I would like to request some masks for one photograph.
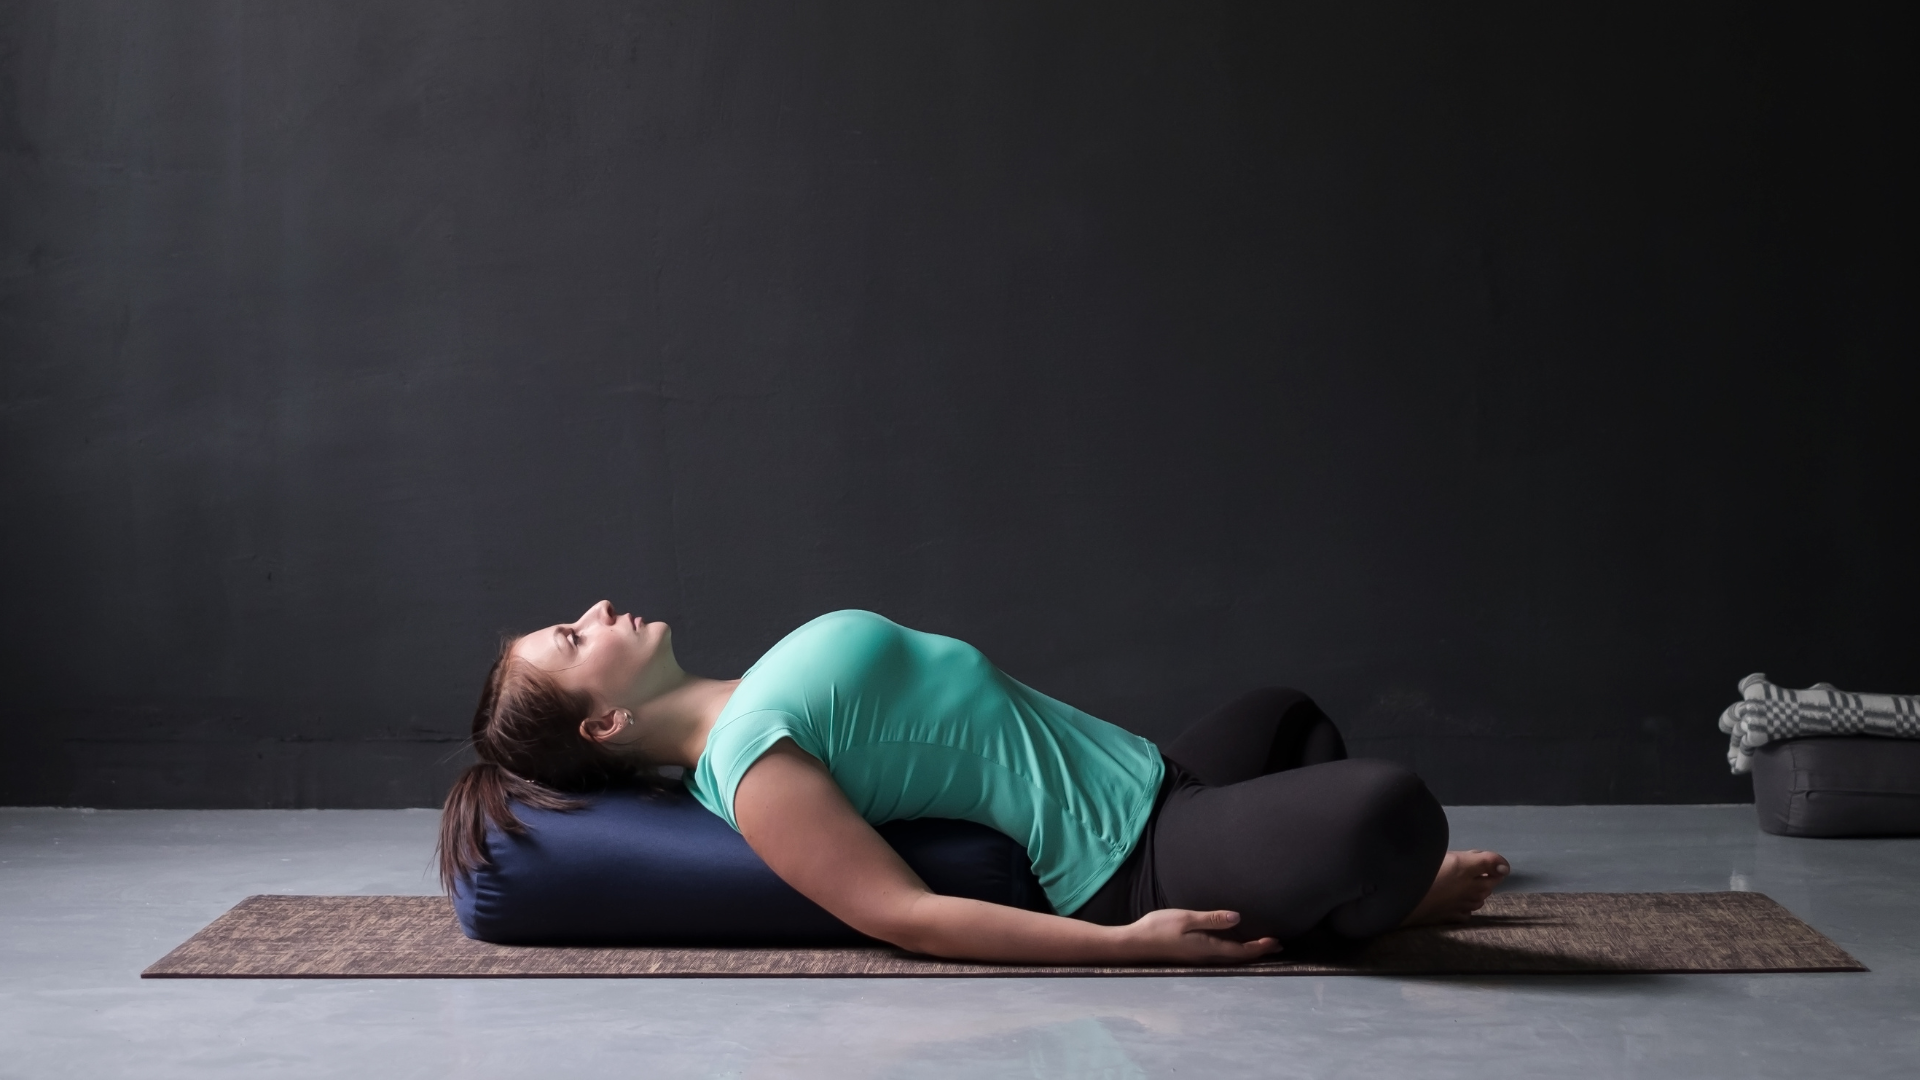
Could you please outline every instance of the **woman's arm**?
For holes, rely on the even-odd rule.
[[[783,880],[858,931],[915,952],[956,959],[1059,964],[1148,962],[1227,963],[1250,961],[1279,947],[1271,937],[1243,943],[1219,935],[1239,921],[1236,912],[1157,911],[1125,927],[1112,927],[990,903],[934,894],[852,807],[823,765],[789,740],[782,740],[751,766],[737,786],[734,815],[747,842]]]

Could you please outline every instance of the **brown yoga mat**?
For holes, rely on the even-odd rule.
[[[1469,924],[1394,931],[1344,955],[1280,959],[1233,967],[997,965],[934,960],[883,947],[521,947],[486,944],[463,936],[446,899],[435,896],[250,896],[142,973],[147,978],[883,977],[1425,974],[1806,972],[1867,970],[1843,950],[1763,894],[1740,892],[1708,893],[1497,893]]]

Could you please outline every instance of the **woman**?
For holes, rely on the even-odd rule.
[[[618,614],[603,600],[577,619],[513,640],[490,672],[472,730],[479,761],[454,784],[441,823],[441,869],[447,883],[483,863],[487,821],[517,829],[509,800],[555,809],[580,805],[569,794],[678,765],[695,797],[734,826],[781,879],[857,930],[915,952],[960,959],[1057,964],[1248,962],[1309,934],[1364,938],[1407,923],[1465,920],[1509,870],[1492,852],[1447,852],[1445,815],[1414,773],[1382,761],[1347,760],[1338,732],[1312,702],[1294,691],[1257,691],[1200,721],[1161,752],[1153,744],[1019,684],[961,641],[907,629],[866,611],[832,612],[793,631],[738,680],[696,678],[679,667],[666,624]],[[912,817],[955,817],[990,825],[1024,844],[1057,916],[931,893],[871,826]]]

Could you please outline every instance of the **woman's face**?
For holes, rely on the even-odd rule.
[[[525,635],[512,646],[512,654],[553,674],[564,688],[589,694],[599,707],[636,707],[652,695],[654,683],[668,683],[679,669],[672,653],[669,627],[663,622],[647,622],[631,614],[615,615],[609,602],[603,600],[589,608],[577,619]]]

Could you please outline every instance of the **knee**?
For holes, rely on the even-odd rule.
[[[1437,862],[1446,850],[1449,829],[1444,811],[1417,772],[1396,763],[1377,759],[1353,759],[1333,764],[1347,768],[1358,810],[1356,816],[1367,831],[1387,841],[1389,845],[1404,855],[1430,855]]]

